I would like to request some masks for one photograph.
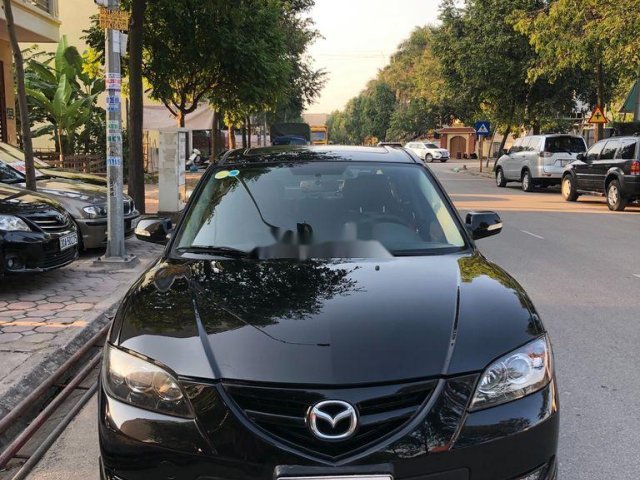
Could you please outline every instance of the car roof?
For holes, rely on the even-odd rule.
[[[379,147],[323,145],[288,145],[232,150],[223,156],[217,164],[234,163],[261,163],[303,161],[348,161],[410,163],[419,163],[412,154],[403,148],[383,146]]]

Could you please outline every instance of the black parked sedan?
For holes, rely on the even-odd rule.
[[[495,212],[470,213],[463,223],[437,180],[415,155],[405,150],[387,147],[306,147],[255,148],[208,168],[162,256],[133,286],[117,313],[106,345],[99,401],[99,429],[102,479],[374,480],[546,480],[555,479],[559,413],[551,349],[547,333],[530,299],[514,279],[479,253],[473,240],[500,233],[502,225]],[[143,239],[166,243],[168,224],[159,219],[141,221],[136,233]]]
[[[39,272],[61,267],[70,263],[77,258],[78,234],[74,222],[59,204],[48,198],[26,190],[0,184],[0,275],[12,273]]]

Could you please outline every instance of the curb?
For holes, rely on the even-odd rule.
[[[488,171],[479,172],[478,170],[472,169],[467,168],[467,169],[460,168],[454,173],[461,173],[474,176],[492,179],[494,178],[494,176],[493,172],[486,172]],[[488,167],[486,168],[490,168],[492,167]]]

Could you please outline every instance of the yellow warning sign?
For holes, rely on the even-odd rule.
[[[102,29],[110,29],[127,31],[129,27],[129,21],[130,15],[127,11],[113,10],[101,6],[99,13],[99,24]]]
[[[590,118],[589,117],[588,123],[593,124],[605,124],[609,122],[609,121],[603,112],[602,108],[600,106],[596,106],[593,111]]]

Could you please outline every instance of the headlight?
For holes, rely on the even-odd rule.
[[[89,206],[83,208],[83,211],[87,214],[89,218],[96,218],[103,217],[107,216],[107,206],[102,204],[98,204]]]
[[[31,231],[31,229],[23,220],[18,217],[10,215],[0,215],[0,230],[5,231]]]
[[[105,354],[104,383],[109,394],[114,397],[137,407],[166,414],[183,417],[193,417],[192,411],[179,383],[175,377],[164,369],[150,362],[111,346],[107,345]]]
[[[547,386],[551,380],[553,374],[552,355],[546,335],[506,355],[492,363],[484,372],[477,386],[470,410],[475,410],[508,402],[525,396],[535,392]]]
[[[443,155],[439,152],[435,152],[434,155],[435,158],[439,158]]]

